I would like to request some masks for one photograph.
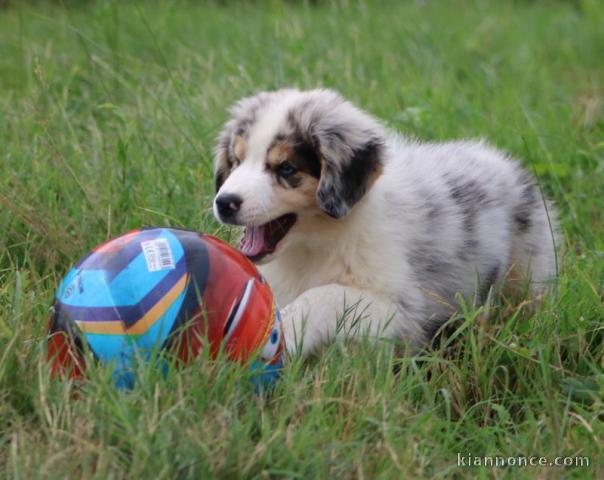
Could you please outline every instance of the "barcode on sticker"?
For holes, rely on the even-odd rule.
[[[168,269],[173,269],[175,268],[173,255],[167,239],[163,238],[158,238],[158,239],[141,242],[141,246],[144,254],[147,266],[149,272],[153,272]]]

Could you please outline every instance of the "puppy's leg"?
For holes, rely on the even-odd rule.
[[[410,319],[403,310],[402,306],[367,291],[336,284],[330,284],[307,290],[281,311],[286,345],[290,353],[299,352],[303,355],[309,355],[318,347],[336,338],[359,338],[363,336],[374,338],[400,338],[412,344],[420,344],[424,339],[424,334],[419,324]]]

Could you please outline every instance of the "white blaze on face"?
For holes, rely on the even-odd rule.
[[[234,220],[236,224],[255,226],[264,224],[283,214],[287,213],[275,193],[275,183],[273,175],[266,167],[266,159],[268,150],[286,119],[292,102],[279,101],[275,106],[270,106],[261,112],[256,123],[251,125],[245,143],[244,157],[239,165],[230,174],[220,188],[215,198],[221,195],[237,195],[242,201],[241,206]],[[214,214],[220,219],[217,211],[216,202],[214,202]],[[292,100],[297,99],[293,95]]]
[[[228,195],[238,195],[242,200],[242,204],[236,218],[237,223],[244,225],[259,225],[270,220],[267,216],[274,202],[273,197],[272,182],[270,174],[264,167],[264,163],[245,161],[236,168],[229,176],[221,187],[216,197],[223,194]],[[216,202],[214,202],[214,213],[218,217]]]

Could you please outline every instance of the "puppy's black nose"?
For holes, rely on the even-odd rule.
[[[219,214],[221,218],[226,219],[232,216],[239,211],[242,201],[241,197],[235,194],[222,194],[215,198],[216,207]]]

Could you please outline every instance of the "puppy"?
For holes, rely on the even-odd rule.
[[[240,250],[259,266],[281,304],[287,350],[309,354],[319,346],[337,337],[397,338],[414,347],[426,342],[457,309],[459,294],[470,302],[484,302],[492,289],[516,291],[528,285],[532,295],[542,294],[556,274],[555,207],[543,198],[532,176],[511,158],[481,141],[422,144],[385,129],[379,122],[332,91],[322,89],[307,91],[286,89],[243,98],[230,109],[231,117],[220,134],[215,152],[215,186],[214,213],[219,221],[245,227]]]

